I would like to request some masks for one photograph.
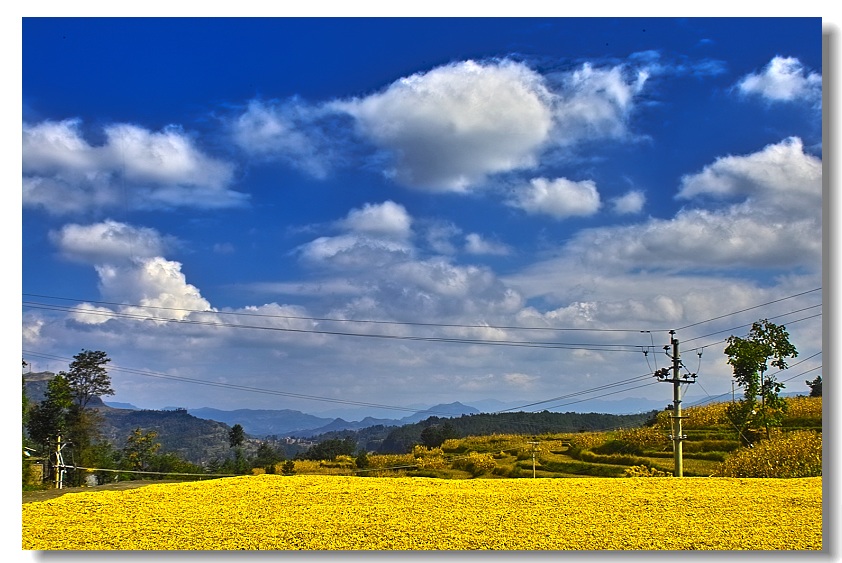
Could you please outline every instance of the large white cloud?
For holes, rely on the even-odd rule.
[[[534,166],[536,152],[547,139],[552,125],[551,96],[541,76],[524,65],[509,61],[487,64],[468,61],[440,67],[396,81],[383,92],[360,99],[336,103],[335,107],[347,112],[355,118],[362,134],[395,156],[394,177],[403,185],[442,191],[462,191],[481,181],[489,174]]]
[[[565,150],[582,141],[630,138],[628,122],[650,73],[645,68],[657,63],[651,57],[634,59],[628,64],[600,67],[587,63],[567,71],[542,74],[526,64],[509,59],[454,62],[396,80],[381,91],[366,96],[328,101],[322,104],[308,103],[296,98],[285,101],[252,100],[244,111],[228,121],[233,141],[255,159],[283,161],[318,178],[324,178],[333,167],[361,156],[365,145],[351,135],[355,132],[379,151],[369,163],[402,186],[434,192],[466,192],[479,188],[494,175],[534,169],[551,150]]]
[[[508,201],[508,205],[522,209],[530,214],[546,214],[558,219],[574,216],[588,216],[597,212],[601,205],[599,193],[594,182],[589,180],[577,182],[563,178],[559,178],[551,180],[546,178],[533,178],[528,185],[517,188]]]
[[[750,74],[742,78],[736,85],[737,90],[744,95],[755,95],[771,102],[784,102],[803,101],[821,106],[822,84],[821,74],[809,71],[797,58],[776,56],[765,66],[761,72]]]
[[[177,243],[172,238],[163,236],[154,229],[134,226],[111,220],[89,225],[69,224],[56,231],[50,233],[51,239],[65,258],[93,264],[123,262],[138,258],[148,258],[161,255]]]
[[[181,270],[182,264],[159,257],[133,260],[127,264],[97,264],[96,269],[100,279],[100,292],[107,300],[137,304],[143,308],[136,309],[130,306],[122,308],[123,312],[134,313],[144,316],[183,319],[188,317],[191,311],[204,311],[211,310],[210,303],[202,297],[199,289],[188,283],[184,274]]]
[[[118,205],[124,208],[156,209],[188,206],[202,208],[228,207],[245,203],[245,196],[230,189],[233,176],[233,166],[203,154],[196,146],[192,138],[173,125],[156,133],[130,124],[112,124],[104,128],[105,142],[101,145],[93,146],[83,137],[80,120],[70,119],[58,122],[46,121],[36,124],[23,123],[23,202],[25,206],[41,208],[52,214],[80,213],[93,209],[107,209]]]
[[[806,214],[813,217],[821,205],[822,160],[804,152],[803,143],[799,138],[792,137],[768,146],[755,154],[721,157],[698,173],[687,175],[682,178],[678,198],[689,199],[703,195],[724,199],[749,198],[765,207],[771,207],[785,214],[784,220]]]

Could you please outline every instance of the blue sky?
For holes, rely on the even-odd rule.
[[[688,370],[699,374],[698,384],[686,386],[686,403],[732,392],[723,340],[764,317],[787,326],[800,355],[780,376],[791,391],[809,391],[804,381],[822,373],[822,18],[274,18],[168,19],[22,18],[22,356],[37,370],[61,371],[81,349],[105,350],[112,359],[113,399],[143,407],[287,408],[317,412],[365,403],[397,408],[486,399],[586,411],[587,399],[637,397],[670,402],[672,390],[650,376],[670,361],[662,351],[674,329]]]

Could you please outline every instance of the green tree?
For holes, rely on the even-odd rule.
[[[338,455],[342,455],[353,456],[357,447],[355,439],[349,436],[343,440],[335,439],[326,440],[312,446],[306,453],[301,456],[305,459],[316,460],[327,460],[334,461]]]
[[[744,398],[729,407],[728,414],[739,430],[744,441],[752,441],[754,429],[764,428],[767,439],[770,435],[769,426],[780,425],[787,404],[779,395],[785,384],[776,380],[774,374],[767,373],[770,365],[780,370],[787,369],[786,359],[797,357],[797,351],[794,345],[790,343],[788,333],[783,325],[778,326],[764,319],[754,323],[746,338],[730,336],[724,352],[728,357],[728,364],[732,365],[735,381],[744,391]]]
[[[435,448],[440,447],[447,439],[457,438],[457,433],[453,427],[449,422],[445,422],[441,425],[435,424],[427,427],[423,429],[420,436],[422,444],[429,448]]]
[[[819,374],[814,380],[805,382],[810,387],[811,391],[809,397],[822,397],[822,378]]]
[[[274,473],[276,464],[283,460],[283,458],[276,448],[275,448],[266,441],[260,443],[254,457],[252,458],[251,462],[252,468],[264,468],[267,473]]]
[[[237,473],[243,474],[249,472],[250,466],[244,454],[242,446],[245,440],[245,434],[243,428],[240,424],[235,424],[229,432],[229,445],[234,451],[234,457],[233,462],[226,460],[225,466],[227,470]]]
[[[96,396],[113,395],[114,391],[111,387],[111,380],[104,366],[110,361],[105,352],[84,350],[73,357],[74,361],[70,364],[68,373],[63,371],[58,374],[65,378],[73,391],[74,397],[79,407],[84,410],[92,398]]]
[[[245,434],[243,428],[240,424],[235,424],[229,432],[229,444],[232,448],[241,447],[245,439]]]
[[[144,433],[141,428],[136,428],[126,440],[126,444],[122,450],[123,456],[128,469],[138,471],[147,470],[156,453],[160,449],[161,444],[155,441],[158,435],[155,431],[151,430]]]
[[[31,406],[27,418],[26,425],[29,437],[45,453],[49,452],[56,436],[66,434],[70,412],[73,402],[73,395],[68,383],[62,375],[56,375],[48,383],[47,389],[44,400]]]

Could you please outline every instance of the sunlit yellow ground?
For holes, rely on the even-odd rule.
[[[78,493],[22,506],[22,549],[27,550],[512,550],[818,550],[822,548],[822,478],[780,479],[676,478],[475,479],[470,480],[259,475],[190,483],[151,485],[134,490]]]

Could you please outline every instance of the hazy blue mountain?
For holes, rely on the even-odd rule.
[[[293,410],[264,410],[240,409],[229,411],[204,407],[196,409],[187,409],[190,414],[200,418],[222,422],[231,426],[238,424],[242,426],[246,434],[257,437],[270,435],[285,436],[299,436],[314,428],[319,428],[331,423],[333,419],[320,417]]]

